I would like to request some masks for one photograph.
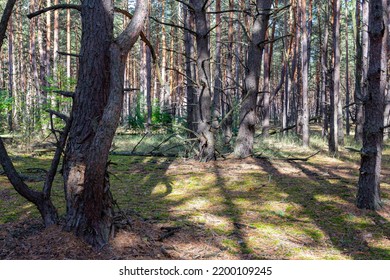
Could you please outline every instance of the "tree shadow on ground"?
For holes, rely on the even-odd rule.
[[[55,231],[40,230],[40,234],[23,238],[19,225],[16,238],[6,229],[0,232],[0,240],[4,245],[3,258],[46,259],[70,258],[75,259],[271,259],[338,258],[368,259],[372,258],[389,259],[390,253],[385,247],[372,244],[371,239],[380,237],[389,239],[389,222],[375,212],[357,210],[354,206],[355,189],[353,180],[355,175],[349,173],[348,166],[331,167],[321,163],[284,161],[292,173],[282,170],[280,162],[256,159],[219,161],[211,163],[200,163],[195,161],[169,158],[112,156],[110,168],[112,189],[114,197],[130,222],[118,230],[107,249],[97,255],[75,241],[70,242],[72,249],[55,240],[73,240],[71,236]],[[12,248],[7,245],[9,240],[20,245]],[[49,234],[53,245],[45,245]],[[7,236],[2,240],[1,232],[5,232]],[[321,251],[330,251],[328,256]]]
[[[384,237],[389,239],[390,233],[390,225],[388,221],[375,212],[360,210],[354,208],[355,203],[354,200],[356,188],[343,185],[338,182],[331,183],[332,180],[337,180],[339,176],[327,170],[332,179],[322,178],[318,175],[325,170],[322,166],[315,164],[301,163],[290,161],[291,166],[302,171],[302,176],[288,178],[293,184],[281,184],[277,186],[284,192],[288,194],[287,200],[301,206],[303,210],[303,214],[308,216],[329,238],[332,245],[340,251],[343,255],[356,259],[370,259],[373,252],[374,251],[384,259],[390,259],[390,251],[385,249],[373,247],[369,244],[371,233],[380,227]],[[258,164],[268,173],[273,174],[277,177],[286,176],[279,171],[270,160],[257,160]],[[299,188],[293,187],[298,185]]]

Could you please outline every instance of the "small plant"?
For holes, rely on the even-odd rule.
[[[8,91],[4,90],[0,90],[0,121],[2,125],[2,127],[4,127],[3,123],[7,118],[8,112],[11,110],[13,101],[12,97],[9,97],[8,95]]]

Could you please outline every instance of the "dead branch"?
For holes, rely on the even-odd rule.
[[[131,156],[150,157],[161,157],[172,158],[176,158],[178,157],[177,154],[169,153],[165,154],[160,152],[152,152],[148,153],[136,152],[133,153],[124,151],[122,152],[117,152],[113,151],[109,153],[112,155],[123,156]]]
[[[134,153],[136,149],[139,145],[149,133],[150,132],[146,132],[141,139],[135,146],[132,150],[131,153]]]
[[[315,156],[321,152],[322,151],[317,151],[317,152],[313,154],[306,157],[296,157],[288,158],[290,157],[284,158],[272,158],[264,156],[261,155],[263,154],[257,155],[253,155],[254,158],[260,159],[271,160],[269,159],[276,160],[294,161],[307,161],[311,158]]]
[[[81,58],[81,55],[73,53],[70,53],[58,51],[56,52],[60,55],[75,57],[79,58],[80,56]]]
[[[26,16],[30,19],[39,15],[45,13],[49,11],[61,9],[74,9],[79,11],[80,13],[81,11],[81,5],[71,4],[57,4],[59,5],[55,5],[48,7],[45,8],[29,14]]]
[[[57,143],[57,146],[55,152],[49,171],[47,172],[45,181],[43,189],[43,194],[45,198],[49,198],[51,193],[52,186],[58,167],[60,160],[62,154],[67,140],[71,125],[72,121],[72,117],[69,117],[64,130],[60,137],[60,138]]]
[[[176,136],[177,135],[173,134],[171,135],[165,139],[158,145],[152,149],[149,153],[152,154],[160,148],[163,144],[167,142],[172,138]]]
[[[75,93],[73,92],[58,90],[54,90],[53,92],[63,96],[65,97],[69,97],[74,98]]]
[[[268,134],[270,135],[273,135],[279,133],[290,130],[296,127],[296,124],[289,126],[285,128],[282,128],[278,130],[272,131]],[[309,119],[309,122],[315,121],[321,118],[322,117],[314,117]],[[255,138],[259,137],[263,134],[259,134],[255,136]]]
[[[126,92],[134,91],[138,91],[141,89],[139,88],[124,88],[123,91]]]
[[[302,158],[298,157],[294,158],[286,158],[283,160],[294,161],[307,161],[311,158],[315,156],[321,152],[319,151],[317,151],[317,152],[307,157]]]
[[[251,15],[251,13],[250,9],[242,9],[244,10],[236,9],[228,9],[230,10],[214,11],[209,11],[205,13],[210,14],[215,14],[230,13],[230,12],[237,13],[244,13],[248,15]]]
[[[150,17],[151,19],[160,24],[166,25],[172,27],[177,28],[188,31],[191,34],[195,36],[198,34],[195,31],[184,26],[178,25],[171,23],[169,23],[161,21],[158,19],[154,17]]]
[[[189,10],[194,11],[194,8],[190,4],[185,2],[181,0],[174,0],[176,1],[180,3],[181,3],[186,6]]]
[[[55,115],[60,118],[66,122],[68,122],[70,118],[70,117],[62,113],[49,109],[48,109],[45,111],[51,114],[51,115]]]

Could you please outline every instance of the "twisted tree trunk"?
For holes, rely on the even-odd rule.
[[[243,99],[240,111],[240,115],[239,130],[234,151],[235,155],[240,158],[244,158],[252,155],[256,121],[257,123],[256,109],[261,63],[265,40],[265,36],[267,29],[271,10],[272,0],[258,0],[256,5],[258,13],[252,27],[252,39],[249,43],[247,54],[244,88],[242,98]]]

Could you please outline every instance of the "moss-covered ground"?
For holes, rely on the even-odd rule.
[[[162,253],[175,249],[174,258],[284,259],[390,259],[390,148],[385,146],[383,161],[381,190],[383,209],[377,212],[357,209],[355,205],[359,163],[359,154],[355,150],[360,148],[347,138],[345,148],[341,148],[339,156],[329,155],[324,140],[316,136],[312,136],[310,149],[301,148],[298,138],[275,135],[267,140],[257,139],[255,153],[260,157],[241,160],[220,158],[217,162],[199,163],[193,159],[112,155],[110,169],[113,194],[121,210],[153,226],[180,229],[182,238],[175,241],[175,233],[161,241]],[[23,199],[13,189],[3,174],[0,178],[0,227],[39,216],[34,206]],[[51,156],[24,154],[13,152],[14,164],[21,173],[37,177],[42,175],[28,168],[48,168]],[[59,211],[60,215],[64,215],[64,202],[61,176],[57,175],[53,190],[53,200]],[[141,136],[120,136],[115,140],[117,150],[131,151]],[[140,144],[140,149],[146,151],[165,137]],[[113,245],[132,247],[127,236],[120,241],[113,239]],[[189,253],[204,245],[211,253]],[[166,150],[178,144],[168,142],[162,145]],[[41,188],[42,182],[29,182],[30,186]],[[146,242],[151,237],[146,235],[136,237]],[[321,152],[306,160],[300,160],[317,152]],[[169,248],[162,242],[170,242]],[[161,256],[168,258],[168,253]]]

